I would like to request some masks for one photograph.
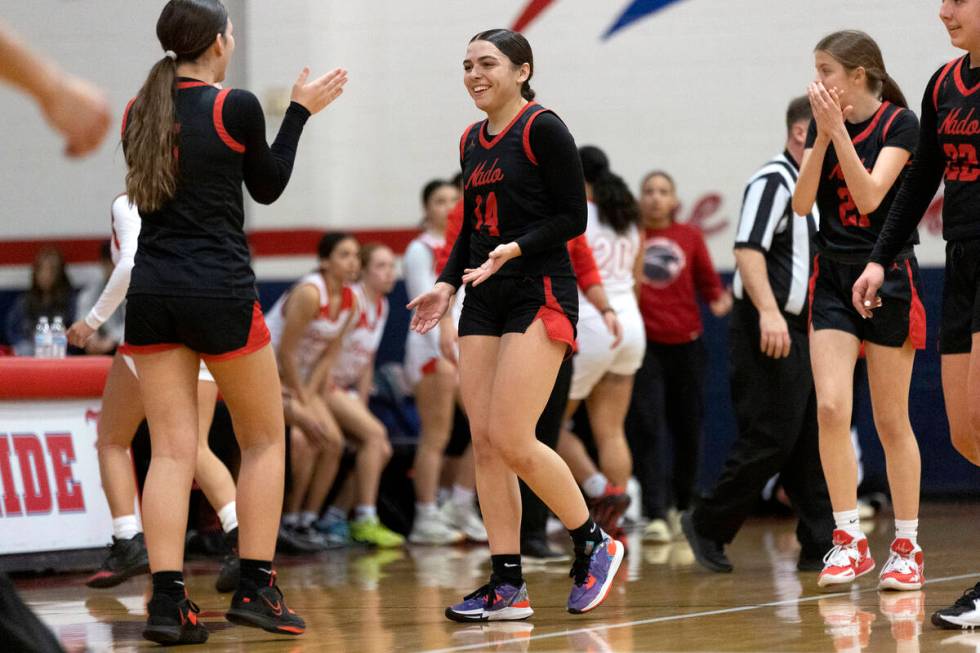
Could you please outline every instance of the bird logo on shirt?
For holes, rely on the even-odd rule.
[[[655,287],[662,288],[670,286],[680,275],[686,266],[686,257],[680,246],[672,239],[660,237],[654,237],[645,241],[643,259],[643,281]]]

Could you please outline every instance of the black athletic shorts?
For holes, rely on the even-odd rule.
[[[918,265],[914,257],[897,261],[886,269],[884,283],[878,293],[882,300],[882,306],[873,310],[873,317],[865,320],[854,308],[852,302],[852,287],[865,268],[865,263],[843,263],[818,254],[814,263],[814,271],[810,281],[810,319],[813,330],[830,329],[844,331],[853,335],[860,340],[883,346],[900,347],[909,339],[917,350],[925,348],[926,324],[925,310],[920,300],[920,285]]]
[[[458,331],[460,337],[471,335],[492,336],[501,336],[505,333],[524,333],[536,319],[541,318],[550,339],[568,344],[570,353],[574,350],[578,309],[578,295],[575,277],[525,276],[493,276],[476,287],[467,285]]]
[[[129,354],[148,354],[184,346],[198,353],[207,361],[221,361],[255,352],[271,341],[259,303],[253,299],[225,298],[182,297],[139,294],[127,297],[125,325],[125,343],[121,350]]]
[[[946,246],[945,277],[939,347],[942,354],[955,354],[970,353],[972,348],[972,334],[980,332],[980,238],[966,241],[949,242]]]

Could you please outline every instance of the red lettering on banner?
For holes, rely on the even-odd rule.
[[[28,515],[50,513],[52,508],[52,500],[43,448],[39,439],[35,434],[13,434],[13,445],[19,461],[24,492],[24,506]]]
[[[472,187],[479,187],[504,180],[504,174],[502,170],[496,167],[499,159],[495,159],[488,170],[486,167],[486,162],[482,161],[473,171],[466,184],[465,189],[469,189]]]
[[[718,214],[722,203],[722,196],[718,193],[708,193],[697,199],[686,222],[699,229],[708,237],[727,229],[729,221]],[[714,222],[715,218],[721,221]]]
[[[45,439],[53,470],[55,480],[57,504],[59,512],[84,512],[85,508],[83,495],[80,482],[73,478],[71,465],[76,461],[72,439],[70,433],[45,433]]]
[[[10,446],[7,434],[0,434],[0,481],[2,484],[3,495],[2,500],[5,516],[20,516],[23,512],[19,497],[15,490],[11,465],[10,462]]]

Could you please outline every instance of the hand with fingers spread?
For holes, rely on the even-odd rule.
[[[866,319],[872,318],[872,311],[882,305],[882,300],[877,294],[884,281],[884,269],[879,263],[868,263],[864,271],[852,287],[852,303],[856,311]]]
[[[760,333],[760,350],[767,356],[775,359],[788,357],[791,350],[791,339],[785,319],[778,309],[760,311],[759,323]]]
[[[813,113],[813,118],[817,126],[818,134],[829,139],[842,130],[846,134],[846,128],[844,122],[853,110],[852,106],[841,107],[839,94],[836,88],[828,90],[821,82],[814,82],[809,85],[807,92]]]
[[[519,246],[515,241],[497,246],[496,248],[489,253],[487,261],[477,268],[469,268],[465,270],[462,279],[464,283],[468,283],[475,287],[479,285],[495,273],[508,261],[521,255],[521,251]]]
[[[337,68],[312,81],[308,81],[310,69],[306,66],[300,74],[293,87],[290,99],[306,108],[311,114],[315,114],[324,109],[342,94],[345,85],[348,79],[346,70]]]
[[[410,329],[424,335],[438,324],[449,307],[451,299],[455,292],[455,288],[450,284],[443,282],[437,282],[432,290],[416,297],[407,305],[408,309],[414,311],[410,325]]]

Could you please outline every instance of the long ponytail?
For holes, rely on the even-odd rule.
[[[178,172],[177,157],[176,77],[178,62],[194,62],[211,47],[219,35],[223,37],[227,29],[228,13],[220,0],[170,0],[163,9],[156,25],[157,36],[166,54],[153,67],[129,110],[122,139],[127,166],[126,189],[131,202],[143,212],[155,212],[176,193]]]
[[[585,180],[591,185],[593,200],[596,205],[600,222],[611,227],[618,234],[624,234],[631,225],[638,224],[640,219],[637,203],[628,186],[620,176],[611,171],[608,159],[600,148],[593,146],[583,146],[579,150]]]
[[[828,35],[819,41],[815,50],[826,52],[848,70],[854,70],[859,67],[864,68],[869,90],[883,100],[908,109],[908,103],[897,83],[888,75],[880,48],[871,36],[864,32],[856,30],[842,30]]]

